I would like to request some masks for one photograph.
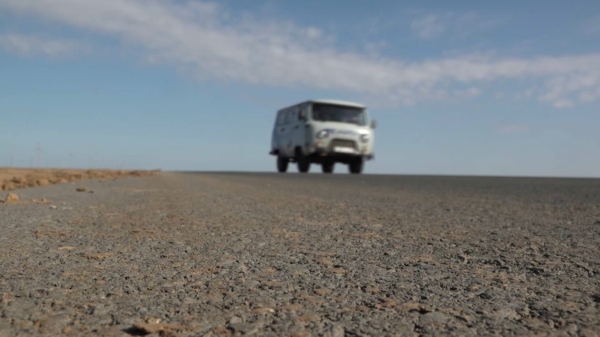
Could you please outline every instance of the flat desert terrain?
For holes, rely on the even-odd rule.
[[[600,179],[571,179],[293,174],[205,173],[161,173],[156,175],[118,179],[95,179],[16,190],[21,200],[46,198],[50,203],[0,204],[0,336],[53,335],[130,336],[419,336],[597,336],[600,332]],[[9,194],[0,191],[2,201]]]

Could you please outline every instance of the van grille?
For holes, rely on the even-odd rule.
[[[343,147],[357,149],[356,143],[354,141],[348,140],[337,139],[333,139],[330,143],[330,145],[332,148],[339,147]]]

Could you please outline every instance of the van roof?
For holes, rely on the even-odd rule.
[[[311,103],[316,103],[327,104],[338,105],[342,106],[359,108],[363,109],[367,108],[364,105],[357,103],[345,101],[335,100],[320,99],[316,99],[314,100],[310,100],[306,101],[284,108],[283,108],[278,111],[283,111],[287,109],[295,107],[302,104]]]
[[[362,108],[364,109],[365,107],[364,105],[357,103],[345,101],[335,100],[319,99],[317,100],[310,100],[307,102],[314,103],[331,104],[351,107]]]

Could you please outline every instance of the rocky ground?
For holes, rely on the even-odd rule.
[[[0,336],[41,335],[93,335],[214,336],[231,335],[300,336],[535,335],[598,336],[600,329],[600,180],[380,176],[163,173],[159,176],[100,181],[93,180],[12,191],[22,200],[44,199],[52,203],[0,204]]]

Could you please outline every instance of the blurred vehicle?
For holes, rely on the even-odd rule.
[[[356,103],[328,100],[311,100],[278,110],[273,130],[270,154],[277,157],[277,170],[282,173],[287,172],[290,161],[297,163],[299,172],[304,173],[308,172],[312,163],[321,165],[323,173],[333,173],[335,164],[340,163],[347,164],[351,174],[362,174],[364,161],[373,159],[374,130],[376,126],[376,121],[370,121],[369,113],[365,106]]]

